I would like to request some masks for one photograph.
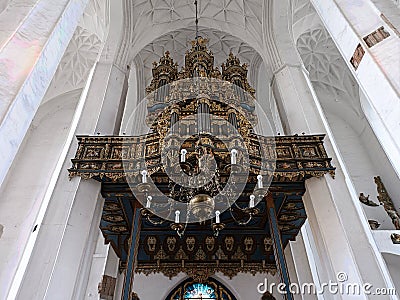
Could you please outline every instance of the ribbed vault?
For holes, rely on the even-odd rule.
[[[184,53],[189,48],[190,42],[195,38],[195,28],[191,27],[168,33],[158,38],[146,46],[139,52],[138,56],[144,69],[144,77],[146,85],[149,84],[152,74],[151,75],[152,63],[155,61],[159,61],[160,57],[167,51],[171,52],[171,56],[180,66],[184,66]],[[201,27],[200,35],[209,40],[209,49],[213,52],[215,59],[215,65],[218,66],[225,62],[228,57],[230,52],[239,57],[242,63],[246,63],[255,75],[257,74],[259,66],[261,62],[259,54],[245,42],[227,33],[214,29]],[[250,78],[252,86],[256,87],[257,78]]]

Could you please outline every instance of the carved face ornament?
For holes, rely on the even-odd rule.
[[[252,251],[254,243],[254,241],[252,237],[247,237],[244,239],[245,251],[250,252]]]
[[[191,252],[194,250],[195,245],[196,241],[194,237],[187,237],[186,240],[187,250]]]
[[[207,250],[210,251],[210,252],[214,250],[215,244],[215,238],[211,236],[208,236],[205,241]]]
[[[175,250],[176,244],[176,238],[174,236],[170,236],[168,237],[167,238],[167,246],[169,251],[172,252]]]
[[[150,252],[154,252],[156,247],[157,241],[156,237],[152,236],[150,236],[147,241],[148,249]]]
[[[234,245],[234,238],[231,236],[227,236],[225,239],[225,244],[226,250],[230,252],[233,251]]]
[[[264,244],[266,253],[267,252],[271,252],[272,248],[272,243],[273,243],[271,238],[266,238],[268,237],[264,238]]]

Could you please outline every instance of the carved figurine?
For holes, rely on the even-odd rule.
[[[391,219],[393,224],[397,230],[400,230],[400,215],[396,210],[393,204],[392,200],[387,192],[387,191],[379,176],[375,177],[374,178],[375,182],[377,186],[378,198],[379,202],[380,201],[381,205],[383,205],[385,210]]]
[[[391,236],[392,242],[395,244],[400,244],[400,234],[392,233]]]
[[[375,207],[380,205],[376,203],[371,200],[369,200],[370,195],[366,196],[362,193],[360,193],[359,200],[364,204],[368,206]]]
[[[381,224],[377,221],[375,220],[368,220],[370,227],[372,230],[375,230],[379,228]]]
[[[140,300],[138,296],[135,292],[132,292],[130,299],[131,300]]]
[[[385,208],[385,209],[387,212],[387,213],[392,220],[392,222],[397,230],[400,230],[400,217],[399,215],[396,211],[388,209]]]

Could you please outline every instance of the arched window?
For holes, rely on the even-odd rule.
[[[211,299],[226,300],[237,300],[232,294],[226,287],[216,280],[210,277],[206,282],[200,283],[189,279],[183,282],[172,291],[165,300],[207,300]]]

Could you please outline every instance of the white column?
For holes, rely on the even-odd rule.
[[[59,299],[61,294],[63,299],[73,299],[74,290],[79,284],[77,276],[82,270],[87,242],[92,238],[90,234],[92,223],[99,224],[102,202],[99,197],[100,183],[93,181],[82,181],[79,177],[69,181],[67,169],[71,166],[70,159],[74,157],[77,147],[75,139],[71,145],[65,161],[39,233],[19,294],[17,299]],[[98,63],[96,67],[82,115],[75,134],[92,134],[99,131],[99,126],[103,124],[102,130],[104,134],[112,134],[116,123],[123,86],[123,80],[124,76],[121,71],[110,63]],[[38,276],[37,270],[41,270],[41,276]],[[108,129],[104,126],[108,121]]]
[[[82,285],[82,292],[78,294],[76,289],[74,299],[85,299],[90,300],[99,299],[98,286],[102,279],[104,273],[105,275],[105,271],[108,253],[111,248],[110,244],[105,245],[104,238],[96,223],[96,229],[98,233],[96,236],[97,237],[96,241],[97,241],[94,253],[91,253],[91,259],[86,259],[89,263],[91,260],[91,265],[88,269],[87,280],[79,280]]]
[[[305,284],[313,283],[313,279],[312,274],[310,268],[310,263],[308,259],[301,231],[296,237],[296,241],[290,242],[289,247],[290,245],[292,259],[294,266],[295,272],[297,276],[297,282],[300,287]],[[313,299],[317,299],[317,295],[304,294],[300,295],[300,299],[309,300]]]
[[[363,90],[367,96],[363,104],[363,108],[371,125],[398,174],[400,174],[400,124],[398,120],[400,113],[400,39],[398,35],[384,19],[371,1],[323,0],[311,0],[347,64]],[[382,26],[390,33],[389,37],[369,48],[362,39]],[[362,45],[365,53],[357,70],[350,64],[350,60],[353,55],[358,44]]]
[[[63,0],[57,1],[42,0],[38,1],[28,1],[21,5],[20,1],[13,1],[5,12],[0,15],[0,96],[1,101],[0,108],[0,139],[2,143],[2,150],[0,154],[0,185],[4,179],[38,107],[46,91],[83,12],[88,0]]]
[[[23,144],[17,154],[16,159],[0,189],[0,222],[4,229],[4,233],[0,240],[0,287],[0,299],[4,299],[18,267],[29,239],[36,234],[38,230],[33,231],[42,204],[48,196],[46,192],[56,183],[53,174],[59,172],[62,164],[58,165],[58,161],[62,158],[64,145],[70,131],[73,118],[79,99],[79,91],[48,103],[40,108],[34,119],[33,124],[25,138]]]
[[[114,278],[118,278],[119,264],[119,259],[117,255],[110,244],[106,244],[103,236],[96,223],[96,228],[98,232],[97,239],[96,249],[92,255],[92,259],[87,261],[91,264],[90,269],[87,270],[89,273],[86,280],[81,280],[82,288],[83,293],[78,294],[76,289],[74,299],[85,299],[89,300],[98,299],[102,299],[99,294],[99,284],[103,279],[103,275],[105,275]],[[114,289],[114,296],[116,292]]]
[[[117,279],[115,292],[113,300],[121,300],[125,277],[125,272],[121,272],[123,273],[119,273]]]
[[[303,240],[307,258],[310,264],[310,269],[312,277],[312,281],[314,284],[317,290],[321,290],[321,278],[328,278],[327,273],[323,265],[319,256],[318,255],[317,251],[311,230],[307,219],[301,230],[301,233]],[[319,294],[317,296],[319,300],[326,299],[332,299],[333,295],[326,295]]]
[[[299,282],[298,276],[297,275],[295,263],[291,245],[294,242],[290,241],[289,242],[284,251],[284,255],[286,260],[286,263],[289,274],[290,279],[290,283],[298,286]],[[299,294],[301,293],[296,293],[292,292],[294,300],[301,300],[302,298],[303,297]]]
[[[333,158],[333,164],[336,168],[336,179],[332,179],[329,174],[319,179],[315,178],[306,181],[306,193],[303,197],[308,218],[316,244],[318,253],[327,271],[327,278],[321,279],[337,281],[336,275],[340,272],[347,272],[348,282],[358,284],[371,283],[375,288],[391,287],[392,283],[386,267],[374,241],[357,196],[342,163],[325,118],[313,91],[301,67],[285,66],[275,74],[273,85],[280,109],[287,134],[302,134],[300,133],[314,134],[329,133],[325,140],[325,147],[329,156]]]

